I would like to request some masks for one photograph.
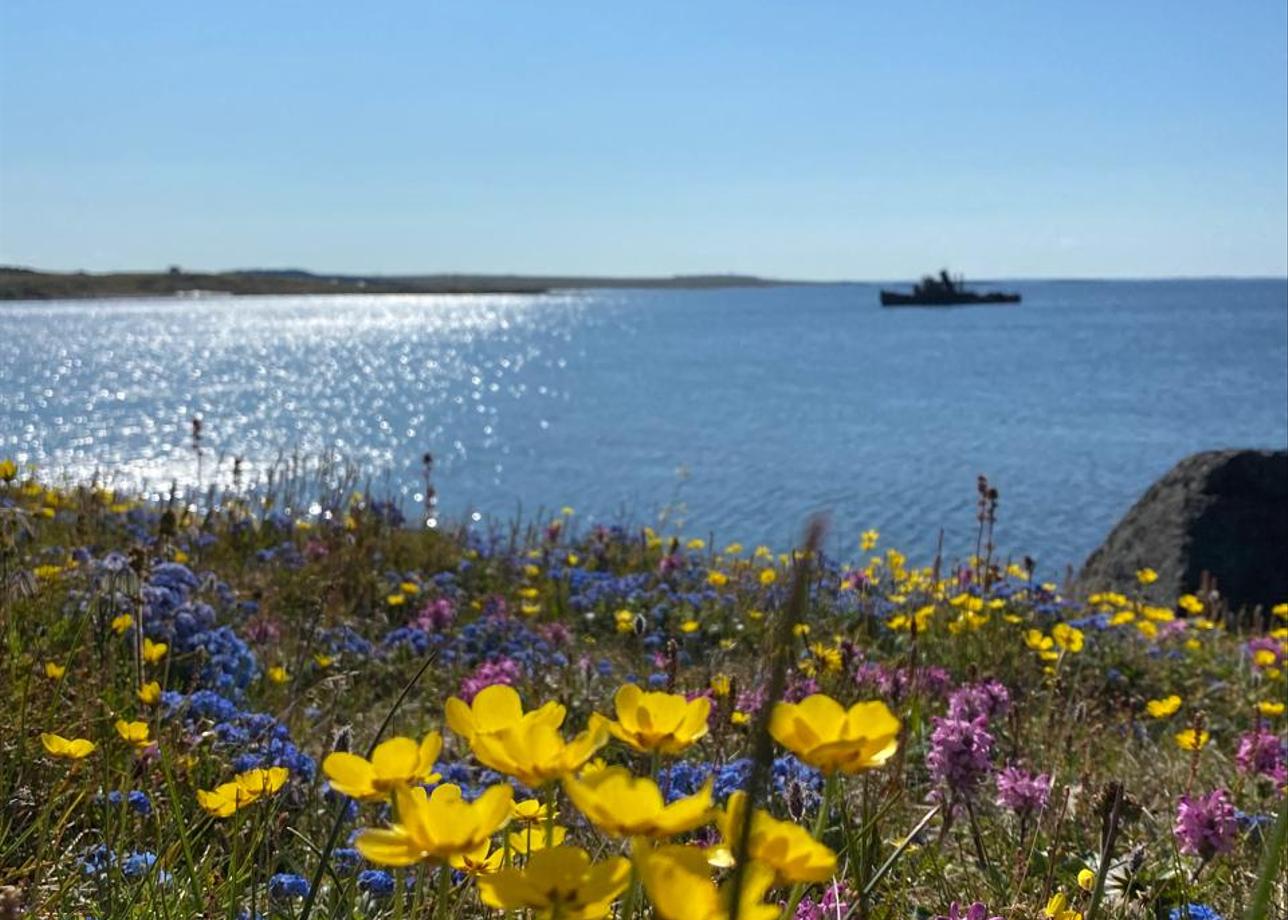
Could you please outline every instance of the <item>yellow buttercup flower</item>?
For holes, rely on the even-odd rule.
[[[120,614],[112,619],[110,625],[114,632],[119,635],[130,629],[134,622],[132,614]]]
[[[479,844],[475,850],[450,857],[448,861],[449,865],[467,875],[476,877],[493,873],[500,869],[505,855],[502,849],[491,849],[491,842],[486,840]]]
[[[714,696],[722,699],[726,697],[730,694],[732,687],[732,680],[728,674],[720,673],[713,676],[709,682],[709,686]]]
[[[562,845],[566,838],[567,829],[559,824],[546,827],[527,827],[523,830],[512,832],[508,835],[509,846],[513,852],[521,856],[543,849]]]
[[[1051,629],[1051,638],[1060,648],[1070,653],[1078,653],[1084,648],[1084,635],[1082,631],[1066,623],[1058,623]]]
[[[1097,874],[1088,868],[1083,868],[1078,872],[1077,879],[1077,883],[1080,889],[1089,892],[1093,890]]]
[[[501,910],[532,910],[539,919],[557,917],[561,920],[596,920],[607,917],[614,901],[625,889],[629,881],[631,863],[623,857],[613,857],[594,864],[585,850],[570,846],[559,846],[533,852],[523,869],[509,868],[478,879],[478,893],[483,905]]]
[[[1202,612],[1204,608],[1204,604],[1199,598],[1192,594],[1184,594],[1179,597],[1177,601],[1177,606],[1188,613],[1193,614],[1198,614]]]
[[[865,531],[861,534],[859,546],[861,552],[869,552],[875,548],[879,539],[879,532],[873,528]]]
[[[136,696],[140,701],[146,705],[152,705],[159,701],[161,694],[160,684],[155,681],[151,681],[142,685],[136,692]]]
[[[61,679],[66,674],[66,667],[58,664],[52,661],[47,661],[44,665],[44,672],[46,677],[53,680]]]
[[[1179,710],[1182,700],[1180,696],[1173,694],[1161,699],[1151,699],[1146,704],[1146,708],[1149,715],[1155,718],[1164,718],[1173,714]]]
[[[1210,734],[1207,730],[1200,731],[1190,728],[1177,733],[1174,737],[1177,745],[1183,750],[1196,751],[1201,749],[1209,742]]]
[[[225,818],[260,799],[274,794],[281,789],[289,777],[289,769],[280,766],[264,769],[255,769],[238,774],[233,781],[221,784],[212,790],[197,790],[196,797],[201,808],[214,817]]]
[[[96,746],[92,741],[83,738],[69,739],[53,733],[41,733],[40,738],[43,747],[50,756],[63,759],[78,760],[85,758],[95,750]]]
[[[549,812],[548,806],[537,799],[526,799],[512,803],[511,811],[511,820],[521,825],[534,825],[544,823],[547,819]]]
[[[450,697],[445,705],[445,715],[447,723],[454,732],[469,743],[476,734],[498,732],[517,725],[526,719],[540,722],[556,728],[562,725],[566,709],[559,703],[551,701],[529,713],[524,713],[519,695],[512,687],[498,684],[487,687],[480,691],[469,704],[455,697]]]
[[[1274,666],[1278,662],[1278,657],[1272,649],[1264,648],[1259,648],[1253,653],[1252,660],[1255,666],[1262,668],[1269,668]]]
[[[692,846],[670,845],[652,849],[645,844],[634,847],[634,858],[638,873],[657,917],[661,920],[727,920],[732,893],[730,882],[720,889],[711,878],[708,858],[702,850]],[[741,894],[739,916],[743,920],[775,920],[780,914],[779,906],[761,903],[773,880],[773,872],[753,861],[747,869]]]
[[[615,628],[618,633],[628,633],[633,632],[634,628],[635,616],[630,610],[622,609],[615,612],[614,617]]]
[[[325,758],[322,765],[333,789],[342,794],[362,800],[372,800],[384,798],[396,789],[420,783],[433,783],[440,777],[433,772],[433,767],[441,751],[443,739],[438,731],[427,733],[419,743],[411,738],[401,736],[388,739],[375,747],[370,760],[348,752],[333,752]]]
[[[681,624],[680,629],[682,633],[690,634],[698,631],[700,624],[695,620],[690,618],[686,620]]]
[[[155,642],[148,638],[144,638],[142,645],[142,657],[145,663],[155,664],[165,657],[168,650],[168,644]]]
[[[911,617],[904,614],[899,614],[891,618],[887,623],[890,628],[897,631],[910,631],[914,626],[918,632],[925,632],[930,624],[936,608],[932,605],[925,605],[916,610]]]
[[[1156,571],[1149,567],[1145,567],[1136,572],[1137,581],[1142,585],[1150,585],[1157,581],[1159,576]]]
[[[151,743],[148,723],[141,721],[126,721],[119,718],[114,724],[115,729],[120,737],[136,748],[147,748]]]
[[[226,818],[232,816],[237,810],[250,804],[256,797],[246,792],[236,781],[222,783],[212,790],[197,789],[195,795],[199,805],[206,813],[218,818]]]
[[[1052,638],[1043,634],[1040,630],[1031,628],[1026,632],[1025,640],[1027,647],[1037,652],[1041,660],[1052,661],[1059,658],[1059,653],[1054,650],[1055,643]]]
[[[1056,920],[1082,920],[1082,913],[1069,908],[1067,899],[1063,892],[1057,891],[1050,899],[1042,912],[1044,916]]]
[[[754,809],[748,845],[750,859],[774,871],[774,885],[820,882],[832,877],[837,868],[837,856],[829,847],[813,838],[806,829],[794,823],[776,819],[762,809]],[[730,795],[725,809],[717,814],[716,820],[727,849],[735,846],[746,818],[746,794],[741,790]]]
[[[497,771],[513,777],[535,790],[548,782],[579,771],[608,740],[608,729],[600,723],[577,735],[572,741],[565,741],[558,728],[529,715],[517,724],[497,732],[476,732],[470,743],[472,751],[479,762]]]
[[[275,684],[284,684],[290,679],[285,667],[278,665],[273,665],[268,668],[266,672],[266,676],[269,681]]]
[[[768,586],[774,584],[777,579],[777,572],[771,568],[762,569],[758,576],[758,580],[762,586]]]
[[[713,570],[708,573],[707,580],[708,584],[716,588],[723,587],[728,583],[728,576],[724,573],[717,570]]]
[[[1272,701],[1262,701],[1257,704],[1257,708],[1260,714],[1264,716],[1271,717],[1283,715],[1285,711],[1285,703]]]
[[[858,702],[846,710],[835,700],[825,694],[814,694],[795,704],[782,702],[775,704],[768,727],[773,738],[802,760],[828,774],[835,772],[854,773],[881,767],[897,750],[900,722],[881,701]]]
[[[452,784],[438,785],[430,795],[420,786],[395,788],[393,795],[398,822],[385,829],[365,829],[356,839],[355,846],[366,859],[379,865],[408,866],[424,861],[445,862],[453,857],[476,852],[508,819],[513,792],[510,786],[501,783],[491,786],[471,804],[462,799],[460,787]]]
[[[828,646],[823,643],[812,643],[809,648],[811,654],[826,673],[835,673],[840,671],[843,665],[843,657],[839,646]]]
[[[705,696],[687,700],[683,695],[641,690],[636,684],[624,684],[615,694],[614,702],[617,720],[609,720],[597,715],[592,716],[592,726],[601,720],[612,735],[640,752],[674,755],[685,750],[707,734],[711,700]]]
[[[1143,605],[1141,612],[1147,619],[1156,623],[1171,622],[1176,619],[1175,614],[1171,608],[1149,605]]]
[[[10,458],[6,458],[0,461],[0,480],[10,484],[16,477],[18,468],[15,462]]]
[[[711,793],[713,782],[710,778],[697,793],[666,805],[659,787],[650,778],[633,776],[625,767],[610,767],[589,777],[580,779],[569,776],[564,778],[564,788],[573,804],[598,828],[611,836],[664,838],[679,835],[711,821]]]

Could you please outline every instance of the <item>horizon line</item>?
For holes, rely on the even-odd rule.
[[[321,271],[309,268],[246,267],[217,269],[177,266],[183,274],[235,274],[264,273],[273,274],[304,273],[318,278],[363,279],[460,278],[492,279],[561,280],[620,282],[626,280],[652,281],[709,278],[740,278],[772,285],[810,285],[907,283],[907,277],[863,278],[790,278],[756,274],[743,271],[697,271],[653,274],[639,273],[474,271],[453,270],[360,272],[356,271]],[[1288,281],[1288,272],[1281,274],[1234,274],[1230,273],[1188,274],[1030,275],[982,274],[971,276],[970,281],[1047,282],[1253,281]],[[0,261],[0,270],[72,275],[167,274],[170,267],[155,269],[122,268],[89,270],[44,268]]]

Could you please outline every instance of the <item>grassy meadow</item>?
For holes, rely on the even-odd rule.
[[[5,461],[0,477],[0,916],[127,918],[728,918],[1050,918],[1284,918],[1284,883],[1288,603],[1264,618],[1224,609],[1215,598],[1157,596],[1145,569],[1131,591],[1072,596],[989,548],[992,507],[983,494],[978,557],[908,560],[873,531],[852,535],[850,559],[824,557],[812,530],[792,555],[697,535],[583,526],[571,508],[532,524],[492,530],[409,527],[392,504],[340,490],[303,513],[231,490],[199,503],[143,501],[90,486],[55,487]]]

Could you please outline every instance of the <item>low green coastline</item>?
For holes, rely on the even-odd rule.
[[[164,272],[67,273],[38,271],[19,267],[0,267],[0,300],[28,300],[196,296],[204,294],[259,295],[370,294],[488,294],[499,293],[538,294],[556,290],[612,288],[705,289],[727,287],[754,287],[788,283],[742,275],[698,275],[663,277],[534,276],[520,275],[443,274],[395,276],[326,275],[294,270],[252,270],[221,272],[195,272],[177,268]]]

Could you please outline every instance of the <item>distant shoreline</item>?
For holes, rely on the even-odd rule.
[[[151,273],[59,273],[0,266],[0,300],[30,300],[227,295],[386,294],[536,294],[565,289],[618,288],[695,289],[772,286],[797,283],[737,275],[695,275],[656,278],[445,274],[414,276],[319,275],[302,271],[253,270],[212,273],[175,270]]]

